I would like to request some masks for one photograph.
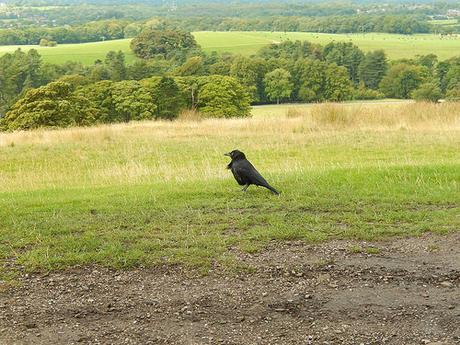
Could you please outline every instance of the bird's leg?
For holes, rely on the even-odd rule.
[[[243,192],[246,192],[248,187],[249,187],[249,184],[246,184],[242,189]]]

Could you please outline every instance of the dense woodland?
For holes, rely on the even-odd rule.
[[[29,129],[46,126],[90,125],[96,123],[119,122],[143,119],[173,119],[186,110],[196,111],[207,117],[242,117],[250,115],[250,104],[289,102],[311,102],[340,101],[356,99],[401,98],[413,98],[434,101],[445,98],[454,100],[460,98],[460,57],[444,61],[438,61],[435,55],[420,56],[411,60],[388,61],[383,51],[363,52],[351,43],[330,43],[324,46],[300,41],[268,45],[252,57],[233,55],[204,54],[190,33],[178,30],[147,29],[133,39],[131,47],[139,59],[131,65],[126,65],[123,52],[109,52],[104,61],[96,61],[91,67],[75,63],[56,65],[43,63],[39,54],[34,49],[26,53],[20,50],[0,57],[0,89],[1,111],[0,127],[4,130]]]

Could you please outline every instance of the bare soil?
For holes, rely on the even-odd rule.
[[[460,232],[444,236],[425,235],[419,238],[401,239],[374,243],[335,241],[319,245],[306,245],[298,242],[274,243],[259,253],[247,254],[234,251],[242,262],[253,269],[245,272],[228,272],[217,265],[208,275],[204,276],[176,267],[163,267],[118,271],[98,267],[80,268],[46,274],[22,275],[19,285],[0,294],[0,344],[270,344],[460,344]],[[360,246],[370,252],[353,253],[350,246]]]

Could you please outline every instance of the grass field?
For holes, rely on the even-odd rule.
[[[408,58],[413,57],[418,54],[420,55],[433,53],[437,54],[439,58],[445,59],[459,54],[460,48],[460,37],[442,38],[436,35],[411,35],[413,36],[374,33],[368,34],[326,34],[291,32],[285,33],[275,32],[196,32],[194,34],[197,40],[203,47],[207,51],[216,51],[221,52],[228,51],[234,53],[240,53],[251,54],[255,52],[265,45],[275,42],[280,42],[288,39],[293,40],[305,40],[321,44],[326,44],[333,41],[342,42],[352,42],[365,51],[380,49],[384,49],[390,59]]]
[[[205,120],[198,122],[147,122],[85,128],[0,134],[0,259],[4,260],[4,275],[16,267],[45,270],[93,263],[117,267],[166,263],[181,263],[206,269],[215,262],[231,267],[237,264],[234,251],[256,251],[270,241],[299,240],[314,242],[337,238],[380,239],[395,235],[406,236],[427,232],[444,233],[460,229],[460,104],[415,104],[390,103],[385,105],[317,105],[292,111],[292,107],[280,106],[277,118],[257,108],[253,119]],[[246,194],[242,192],[225,167],[228,162],[223,153],[235,148],[242,149],[270,183],[282,192],[280,198],[252,185]]]
[[[434,25],[451,26],[455,26],[459,24],[459,21],[456,19],[445,19],[441,20],[432,20],[428,21],[428,23]]]
[[[214,51],[248,55],[256,53],[260,48],[274,42],[280,42],[288,39],[293,40],[307,40],[315,43],[326,44],[333,41],[353,42],[365,51],[380,49],[385,49],[390,59],[409,58],[419,55],[434,53],[442,60],[459,54],[460,48],[460,37],[456,36],[442,38],[437,35],[415,35],[411,36],[373,33],[369,34],[323,34],[295,32],[291,33],[271,32],[195,32],[194,36],[206,52]],[[135,58],[129,47],[129,39],[111,41],[79,44],[63,44],[56,47],[21,46],[25,50],[32,48],[37,49],[46,61],[54,63],[62,63],[69,60],[79,61],[85,64],[91,64],[97,59],[103,59],[109,50],[121,50],[125,52],[127,63],[132,62]],[[13,51],[19,46],[0,46],[0,54]]]
[[[87,65],[93,64],[98,59],[104,60],[107,53],[112,50],[116,51],[120,50],[125,53],[127,63],[131,63],[136,58],[129,48],[130,39],[125,39],[121,40],[115,40],[102,42],[98,42],[78,44],[62,44],[55,47],[49,47],[29,46],[25,45],[21,46],[0,46],[0,55],[7,52],[11,52],[19,48],[20,48],[26,51],[32,48],[37,50],[42,56],[44,61],[52,63],[61,64],[67,61],[77,61]]]

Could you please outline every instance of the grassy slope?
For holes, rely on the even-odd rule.
[[[413,57],[418,54],[436,53],[440,59],[445,59],[459,54],[460,48],[460,38],[441,38],[436,35],[415,35],[411,36],[384,34],[342,34],[337,35],[333,34],[262,32],[196,32],[194,34],[199,44],[208,52],[212,51],[237,53],[249,55],[255,53],[262,47],[273,42],[279,42],[287,39],[296,40],[306,40],[317,43],[326,44],[332,41],[352,41],[365,51],[379,49],[384,49],[388,55],[392,59]],[[80,61],[86,64],[91,64],[97,59],[104,59],[106,53],[111,50],[121,50],[126,53],[128,62],[132,62],[135,58],[129,48],[129,39],[121,40],[80,44],[63,44],[53,48],[32,46],[22,46],[23,49],[36,48],[43,56],[45,61],[56,63],[62,63],[68,60]],[[15,50],[18,46],[0,46],[0,54]]]
[[[51,269],[78,264],[98,263],[115,267],[164,262],[179,262],[206,268],[215,260],[225,264],[234,263],[233,248],[252,252],[270,240],[293,240],[318,241],[334,238],[376,239],[394,235],[415,235],[426,231],[441,232],[459,230],[460,178],[460,131],[458,117],[418,126],[410,118],[400,119],[406,113],[418,121],[429,113],[431,117],[442,107],[392,104],[377,108],[317,106],[307,115],[280,120],[260,112],[254,119],[221,121],[137,123],[93,128],[25,133],[0,134],[0,257],[14,259],[27,269]],[[253,187],[244,195],[225,167],[227,160],[222,154],[234,148],[241,148],[273,185],[282,191],[281,197],[274,197],[266,190]],[[458,107],[444,110],[438,118],[460,111]],[[365,124],[376,116],[381,124]],[[387,114],[378,115],[384,107]]]

